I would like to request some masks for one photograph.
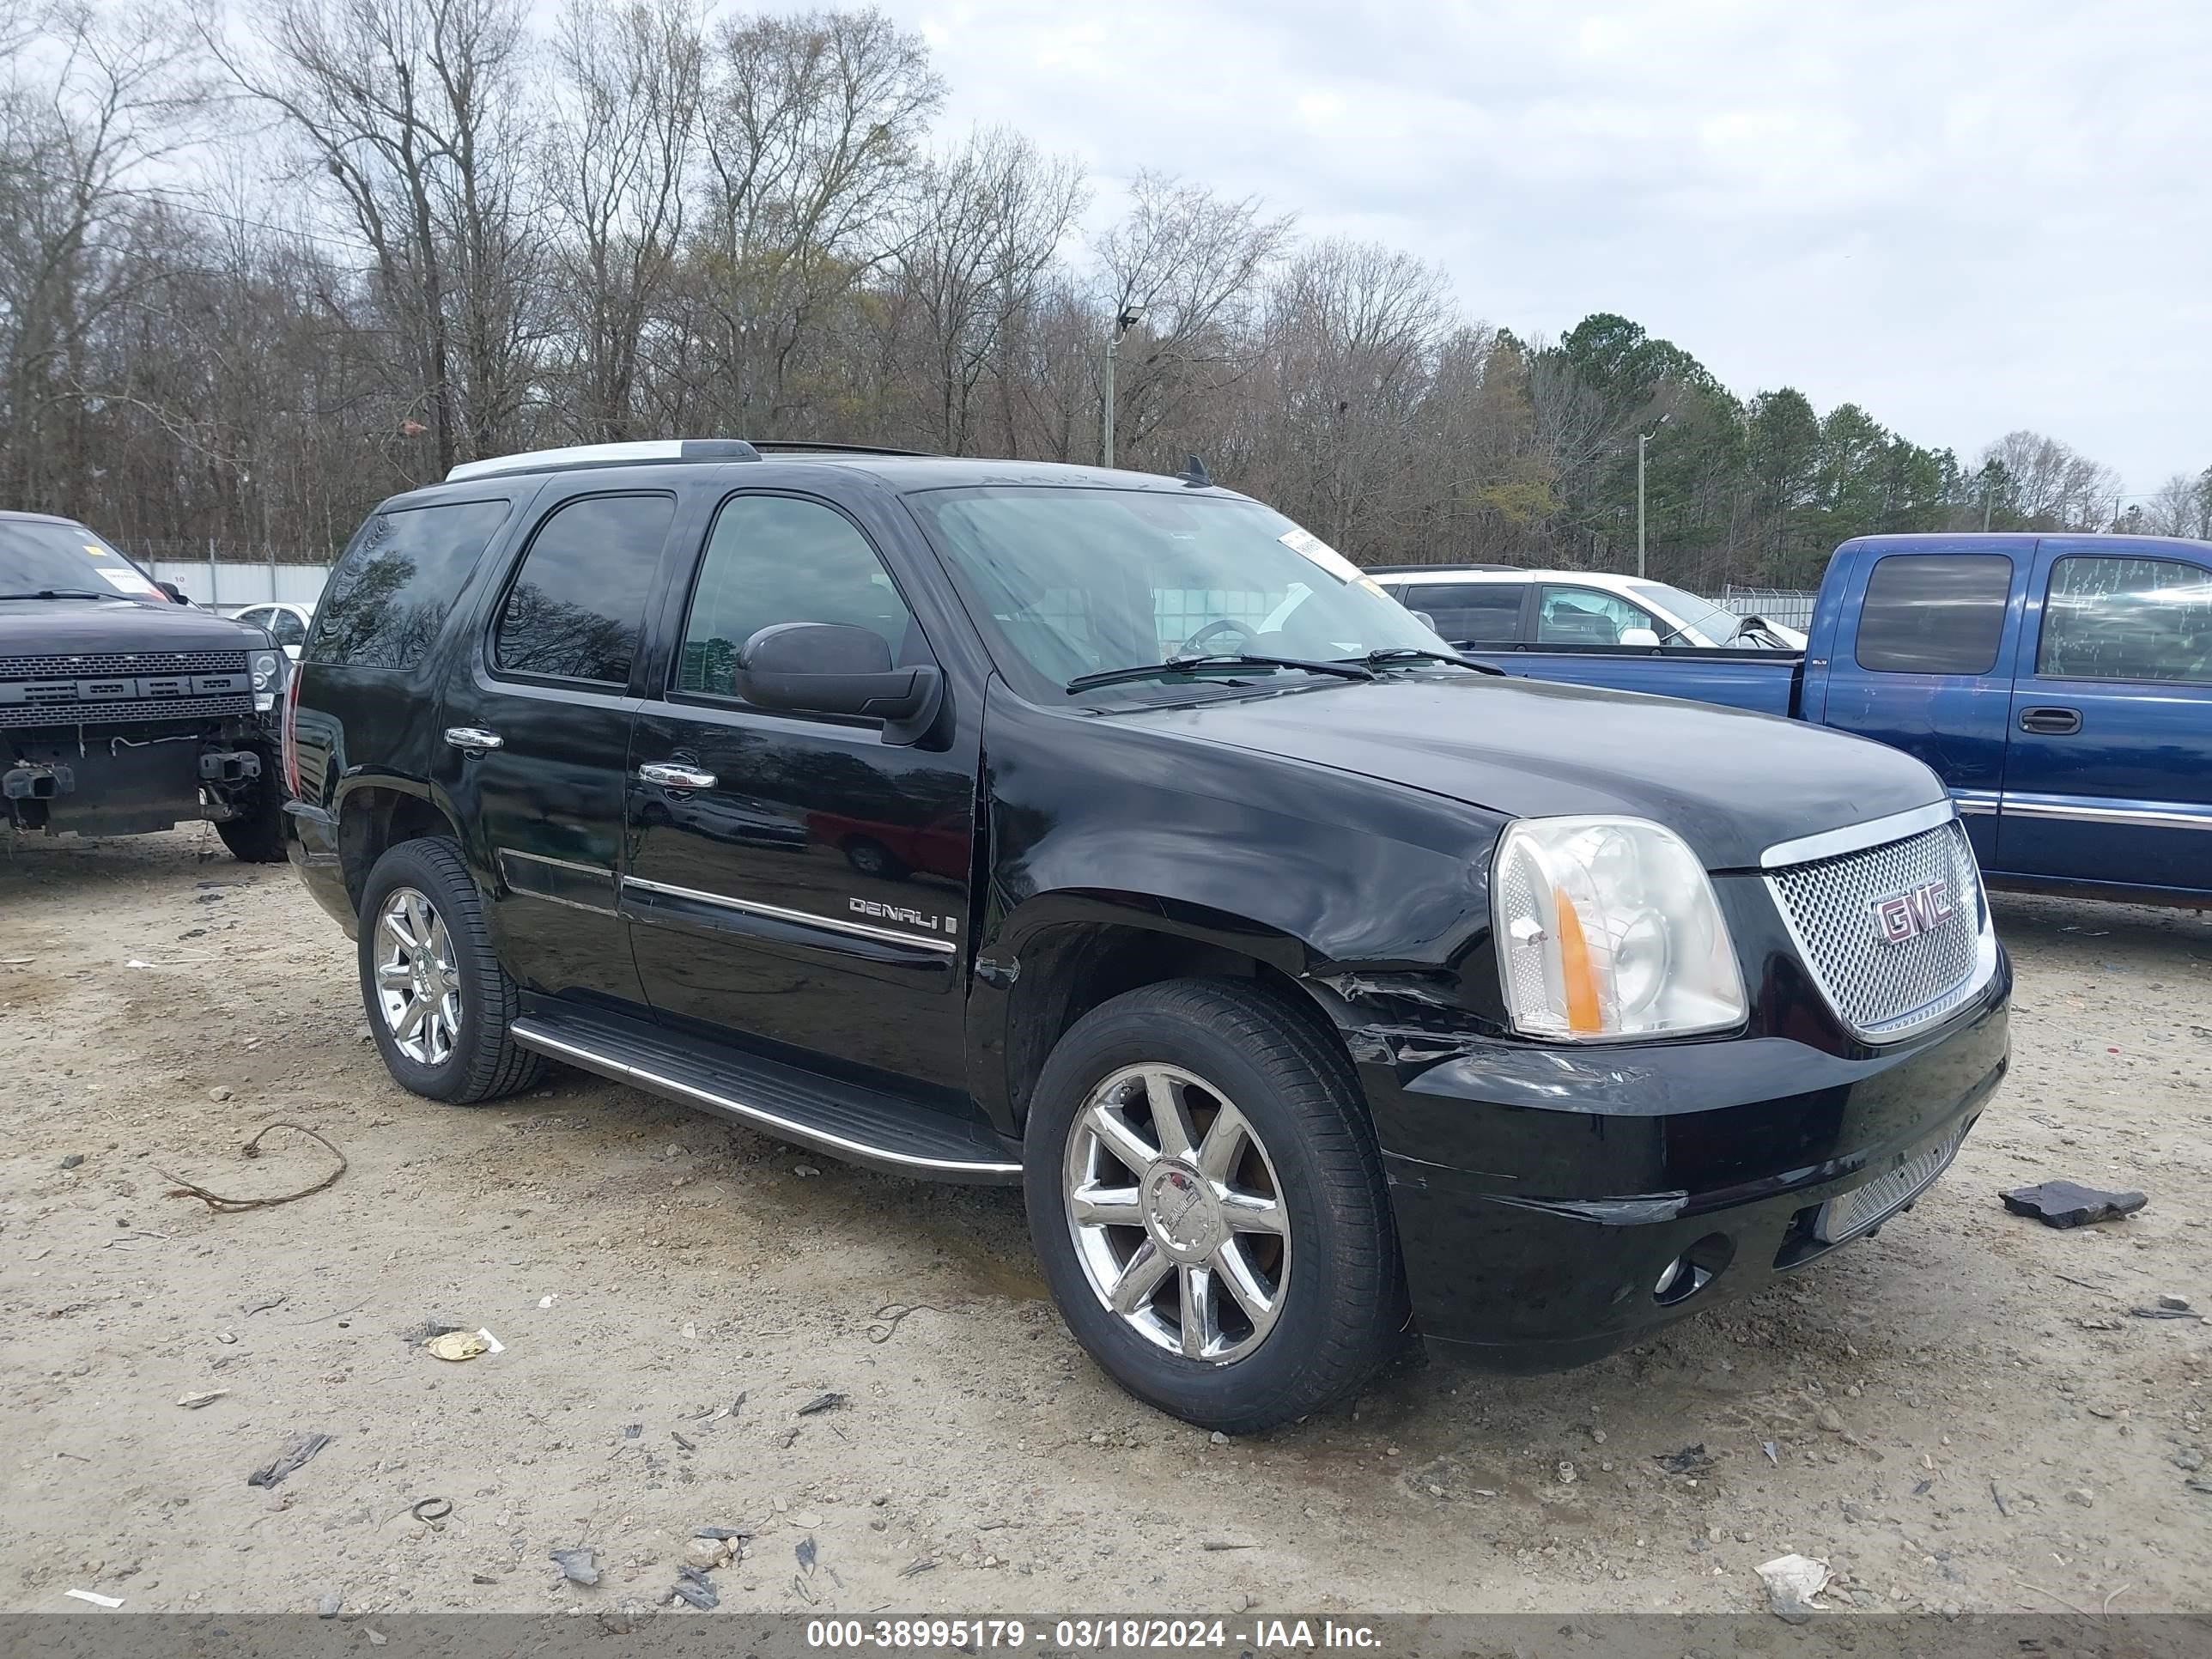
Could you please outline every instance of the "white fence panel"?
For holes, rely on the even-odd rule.
[[[329,568],[323,565],[156,559],[148,562],[156,580],[173,583],[198,605],[228,609],[277,600],[313,605],[319,600],[329,575]]]

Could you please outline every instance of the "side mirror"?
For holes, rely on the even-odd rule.
[[[738,695],[757,707],[795,712],[880,719],[885,722],[887,741],[912,743],[933,714],[942,695],[941,675],[933,665],[894,667],[889,645],[873,630],[845,623],[793,623],[771,626],[751,635],[740,653],[736,677]]]
[[[1632,647],[1656,647],[1662,643],[1656,631],[1648,628],[1627,628],[1620,632],[1618,641],[1619,645]]]
[[[1412,614],[1414,619],[1424,627],[1429,629],[1432,633],[1437,631],[1437,624],[1431,614],[1423,611],[1413,611]]]
[[[191,602],[188,598],[175,584],[167,581],[160,581],[155,584],[173,603],[182,605],[189,605]]]

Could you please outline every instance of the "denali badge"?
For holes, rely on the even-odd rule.
[[[1948,882],[1938,878],[1905,893],[1875,900],[1870,906],[1875,920],[1877,936],[1883,944],[1898,945],[1931,931],[1955,915]]]
[[[852,912],[883,920],[900,921],[930,931],[951,934],[956,932],[957,917],[933,915],[910,908],[890,905],[850,896],[848,906]]]

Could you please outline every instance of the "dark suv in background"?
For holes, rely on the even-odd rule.
[[[275,862],[285,857],[276,711],[289,665],[264,630],[190,608],[83,524],[52,515],[0,512],[0,829],[37,834],[125,835],[164,830],[184,820],[211,820],[231,852],[243,861]]]
[[[356,939],[363,1001],[392,1076],[421,1095],[467,1103],[526,1087],[549,1059],[592,1070],[880,1170],[1023,1186],[1036,1251],[1074,1334],[1133,1393],[1201,1425],[1246,1431],[1306,1413],[1354,1389],[1411,1322],[1437,1346],[1504,1369],[1576,1364],[1875,1229],[1940,1174],[2006,1068],[2008,971],[1949,797],[1917,761],[1863,741],[1735,711],[1504,678],[1464,659],[1316,538],[1206,478],[709,441],[549,452],[470,465],[374,512],[336,571],[304,651],[289,728],[292,857],[315,896]]]

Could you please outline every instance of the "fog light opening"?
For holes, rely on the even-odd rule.
[[[1732,1260],[1734,1246],[1728,1236],[1717,1233],[1705,1236],[1666,1265],[1654,1285],[1654,1300],[1662,1305],[1676,1305],[1698,1293],[1718,1277]]]

